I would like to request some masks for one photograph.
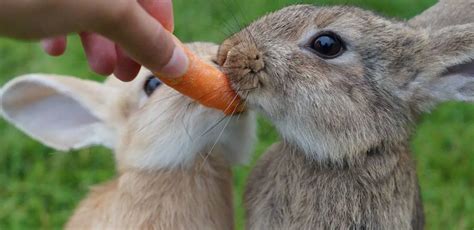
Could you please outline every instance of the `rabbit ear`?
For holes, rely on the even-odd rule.
[[[450,68],[440,77],[429,82],[427,89],[431,91],[431,95],[435,97],[439,102],[448,101],[455,101],[474,102],[474,62],[469,62],[467,63]]]
[[[50,75],[33,74],[16,78],[5,85],[0,91],[0,110],[3,117],[18,128],[35,139],[53,148],[63,151],[82,148],[93,145],[103,145],[110,148],[114,146],[115,136],[113,129],[103,122],[107,119],[107,106],[106,98],[110,98],[115,91],[95,82],[68,77],[62,77]]]
[[[464,25],[447,27],[435,32],[429,36],[429,43],[421,62],[424,62],[423,69],[415,79],[410,83],[412,91],[416,99],[416,103],[423,107],[445,101],[459,101],[474,102],[474,24],[468,24]]]
[[[470,0],[441,0],[431,7],[419,15],[409,21],[410,25],[418,27],[423,27],[433,29],[439,29],[448,26],[465,24],[474,22],[474,14],[471,13],[474,11],[474,3]]]

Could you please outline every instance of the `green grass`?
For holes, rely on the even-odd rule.
[[[95,148],[69,153],[56,152],[33,141],[0,119],[0,229],[60,229],[79,201],[84,197],[90,186],[111,178],[114,174],[114,163],[110,152],[101,148]],[[425,116],[418,129],[412,145],[417,161],[419,175],[427,219],[427,229],[474,229],[474,123],[474,106],[465,104],[445,104],[430,115]],[[295,2],[288,0],[175,0],[176,34],[185,41],[195,41],[200,40],[218,42],[250,21],[263,14]],[[77,38],[72,38],[70,47],[66,56],[59,58],[48,57],[42,53],[37,44],[23,43],[0,39],[0,85],[15,76],[32,72],[43,72],[64,74],[96,79],[103,79],[89,72]],[[352,4],[375,10],[385,15],[407,19],[433,4],[433,0],[322,0],[313,2],[320,4]],[[243,214],[241,198],[246,178],[252,166],[235,168],[237,223],[240,230],[243,223]],[[270,124],[260,120],[259,139],[253,163],[269,145],[277,140],[277,136]]]

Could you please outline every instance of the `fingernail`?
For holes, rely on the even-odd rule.
[[[189,61],[187,56],[184,51],[181,47],[177,45],[174,50],[172,56],[170,60],[159,72],[164,76],[168,78],[177,78],[183,76],[186,72],[188,67]]]

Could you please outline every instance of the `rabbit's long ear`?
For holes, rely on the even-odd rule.
[[[30,136],[51,147],[60,150],[77,149],[93,145],[102,145],[112,148],[115,142],[115,134],[112,128],[106,124],[108,107],[106,99],[112,96],[114,90],[95,82],[68,77],[64,77],[49,75],[33,74],[16,78],[5,85],[0,91],[0,111],[5,119]]]
[[[449,26],[465,24],[474,22],[474,14],[471,13],[474,11],[474,2],[471,0],[441,0],[419,15],[410,20],[409,24],[413,26],[434,29],[438,29],[443,28]]]
[[[444,101],[459,101],[474,102],[474,24],[467,24],[465,25],[447,27],[438,31],[434,32],[429,36],[425,51],[421,61],[422,67],[418,75],[410,84],[416,104],[420,104],[422,109]]]

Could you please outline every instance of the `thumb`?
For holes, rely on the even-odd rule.
[[[97,32],[102,34],[115,42],[132,58],[152,71],[170,77],[177,77],[181,76],[186,72],[189,61],[182,47],[176,44],[172,34],[165,29],[161,24],[141,7],[137,1],[136,4],[129,4],[129,7],[125,11],[106,23],[101,25]]]

